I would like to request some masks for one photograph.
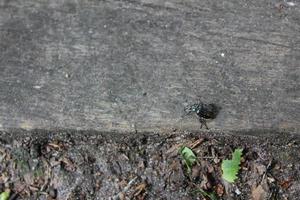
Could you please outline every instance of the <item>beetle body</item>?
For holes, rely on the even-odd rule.
[[[208,127],[206,123],[206,120],[211,119],[215,119],[219,111],[219,107],[214,104],[207,104],[200,102],[201,103],[194,104],[185,108],[186,113],[189,114],[193,113],[197,114],[197,115],[199,119],[200,124],[201,122],[201,127],[202,129],[203,125],[208,129]]]

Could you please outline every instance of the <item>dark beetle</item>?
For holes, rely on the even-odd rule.
[[[201,124],[200,128],[202,128],[203,125],[208,129],[206,122],[207,119],[215,119],[218,114],[220,109],[217,105],[213,104],[206,104],[202,102],[195,104],[186,107],[185,110],[186,114],[188,115],[192,113],[196,113],[199,118],[199,120]]]

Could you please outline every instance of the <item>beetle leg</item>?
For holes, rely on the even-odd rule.
[[[205,126],[207,130],[209,129],[206,123],[206,120],[204,118],[200,117],[199,116],[199,121],[201,124],[200,129],[202,129],[203,125]]]

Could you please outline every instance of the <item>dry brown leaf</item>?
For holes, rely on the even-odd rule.
[[[49,143],[48,142],[47,147],[48,147],[57,151],[60,151],[64,149],[65,145],[62,143],[58,141],[53,142]]]
[[[202,176],[202,180],[200,184],[200,188],[206,190],[210,189],[211,185],[209,182],[207,175],[203,174]]]
[[[251,193],[252,199],[253,200],[264,200],[268,198],[269,188],[266,181],[263,182],[263,183],[254,188],[253,187]]]
[[[64,157],[61,159],[60,158],[60,163],[61,161],[64,165],[64,168],[65,170],[74,172],[76,170],[76,166],[74,164],[71,160],[71,159]]]
[[[216,193],[219,197],[222,197],[224,194],[224,186],[223,185],[219,183],[219,185],[218,183],[215,189]]]
[[[252,200],[264,200],[266,195],[265,193],[267,192],[262,188],[262,187],[260,184],[259,186],[253,189],[252,192]]]
[[[214,167],[210,164],[208,162],[207,167],[207,172],[211,174],[212,173],[214,172]]]
[[[119,187],[121,188],[125,188],[128,184],[128,182],[126,180],[122,179],[118,184]]]
[[[119,199],[121,200],[125,200],[126,198],[125,199],[125,195],[122,191],[119,195]]]
[[[142,194],[144,195],[140,195],[135,198],[137,200],[145,200],[146,194]]]
[[[170,171],[176,171],[180,168],[180,164],[177,160],[173,160],[171,164],[169,166]]]
[[[7,172],[5,172],[1,174],[0,177],[0,182],[5,183],[9,180],[10,177],[9,176]]]
[[[27,185],[33,185],[34,183],[34,178],[33,174],[29,172],[29,173],[24,174],[23,179],[24,177],[24,181],[25,181]]]
[[[166,151],[166,155],[171,158],[177,156],[178,154],[178,150],[179,150],[181,146],[186,146],[192,149],[197,148],[195,147],[199,146],[202,142],[203,144],[204,138],[199,138],[201,139],[197,139],[197,140],[190,143],[186,145],[182,144],[176,144],[174,145]]]
[[[14,190],[16,193],[20,193],[23,192],[23,191],[26,187],[26,183],[25,185],[23,181],[22,183],[20,180],[17,180],[14,184]]]
[[[291,177],[286,180],[281,181],[279,184],[283,189],[287,189],[291,186],[292,182],[293,181]]]
[[[146,183],[142,183],[140,184],[137,186],[136,186],[134,194],[135,197],[139,195],[144,192],[145,192],[147,185]]]

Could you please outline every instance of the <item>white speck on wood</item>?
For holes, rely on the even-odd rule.
[[[39,85],[36,85],[32,87],[35,89],[41,89],[43,87]]]
[[[292,2],[286,2],[287,5],[292,7],[297,5],[295,4],[297,3]]]

